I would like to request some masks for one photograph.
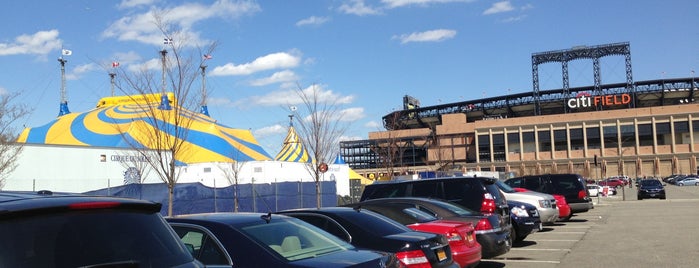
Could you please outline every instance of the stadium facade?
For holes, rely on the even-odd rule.
[[[699,148],[699,105],[694,101],[699,99],[695,77],[633,82],[630,61],[630,48],[627,42],[590,47],[575,47],[570,49],[532,54],[533,88],[531,92],[422,107],[417,99],[407,96],[403,97],[403,110],[392,112],[382,118],[386,131],[370,132],[367,140],[341,141],[341,155],[350,167],[366,177],[376,180],[393,178],[397,176],[443,171],[449,172],[494,171],[515,175],[555,173],[577,173],[593,180],[618,175],[634,177],[697,173]],[[589,59],[593,61],[594,86],[572,88],[568,86],[567,62],[579,59]],[[601,84],[599,58],[607,56],[624,56],[626,64],[626,83]],[[560,62],[563,72],[563,89],[540,91],[538,83],[538,64]]]

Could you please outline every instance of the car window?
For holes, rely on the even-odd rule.
[[[272,249],[288,260],[291,261],[316,257],[331,253],[355,248],[350,244],[306,222],[301,221],[297,219],[285,219],[268,223],[262,222],[252,222],[239,226],[241,231],[266,246]]]
[[[207,265],[227,265],[229,264],[227,256],[218,244],[207,234],[204,231],[193,228],[178,226],[173,226],[173,228],[184,243],[192,249],[192,255],[198,260]]]
[[[481,213],[467,208],[460,205],[448,202],[438,202],[437,205],[456,214],[460,216],[467,216],[482,215]],[[437,214],[433,212],[431,214],[435,215]],[[428,210],[426,211],[430,211],[432,210]],[[420,208],[423,209],[423,207]]]
[[[440,197],[440,194],[438,194],[438,181],[423,181],[425,182],[420,182],[412,183],[412,196],[419,197],[427,197],[429,198]]]
[[[656,186],[661,185],[660,181],[656,180],[642,180],[641,183],[641,185],[646,186]]]
[[[409,208],[406,208],[402,210],[405,214],[415,219],[415,223],[422,223],[431,222],[439,219],[429,214],[424,212],[417,208],[413,207]]]
[[[390,184],[378,184],[367,186],[363,193],[362,200],[371,198],[372,199],[376,198],[393,197],[402,197],[406,195],[405,189],[407,184],[399,183],[394,183]]]
[[[495,182],[495,183],[499,189],[506,193],[515,193],[516,191],[511,187],[502,181],[499,180]]]

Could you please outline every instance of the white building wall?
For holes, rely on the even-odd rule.
[[[130,162],[137,153],[131,149],[53,145],[42,145],[26,144],[17,162],[17,169],[5,180],[5,185],[1,190],[33,191],[46,190],[65,192],[83,192],[125,185],[125,173],[129,167],[145,166],[149,171],[142,172],[143,183],[162,183],[155,170],[144,164],[136,165]],[[313,177],[306,168],[304,163],[272,161],[252,161],[243,163],[238,176],[238,184],[257,183],[268,183],[289,181],[298,182],[314,182]],[[226,187],[231,185],[233,180],[231,169],[231,163],[198,163],[179,168],[178,182],[184,183],[191,182],[199,182],[210,187]],[[347,164],[339,165],[332,164],[320,180],[327,181],[336,181],[337,195],[349,195],[349,168]]]
[[[5,179],[5,185],[1,190],[12,190],[31,191],[46,190],[66,192],[82,192],[124,185],[124,172],[130,167],[138,166],[129,162],[138,159],[133,157],[137,154],[131,149],[54,145],[46,145],[26,144],[17,161],[17,168]],[[157,183],[161,182],[156,172],[143,171],[142,178],[142,183]]]

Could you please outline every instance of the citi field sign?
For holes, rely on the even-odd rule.
[[[582,92],[577,94],[575,98],[571,98],[567,100],[567,104],[569,108],[575,109],[576,108],[595,107],[599,105],[604,106],[623,105],[631,103],[631,96],[628,94],[613,95],[591,96],[591,94],[586,92]]]

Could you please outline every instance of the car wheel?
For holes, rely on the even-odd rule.
[[[665,200],[666,198],[666,196],[661,196],[660,198],[661,200]]]
[[[699,186],[699,182],[697,182],[696,181],[695,186]]]
[[[638,201],[639,200],[642,200],[643,199],[642,196],[637,196]]]
[[[684,183],[679,183],[676,185],[680,186],[684,186]]]
[[[561,218],[562,221],[568,221],[572,218],[573,214],[571,212],[571,214],[565,217]]]

